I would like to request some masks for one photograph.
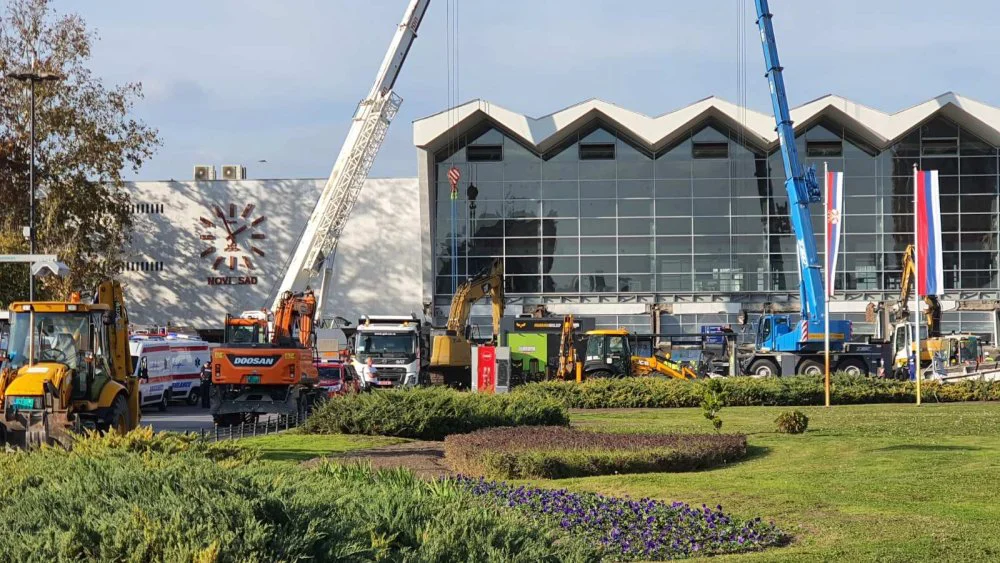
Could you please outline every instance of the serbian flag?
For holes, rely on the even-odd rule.
[[[843,212],[843,203],[844,193],[843,189],[844,179],[843,172],[832,172],[827,172],[826,187],[826,275],[825,285],[827,296],[834,296],[834,285],[841,235],[840,237]]]
[[[918,277],[917,282],[918,295],[942,295],[944,290],[943,276],[942,239],[938,171],[925,171],[915,170],[916,241]]]

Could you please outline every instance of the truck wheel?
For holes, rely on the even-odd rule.
[[[772,377],[780,375],[780,372],[777,365],[771,360],[762,358],[754,361],[751,365],[749,371],[749,375],[756,378]]]
[[[868,375],[868,370],[862,361],[856,358],[847,358],[838,365],[837,371],[841,371],[851,376],[855,376]]]
[[[798,365],[797,374],[802,375],[815,376],[824,375],[824,366],[817,361],[809,359],[805,359]]]
[[[196,388],[192,388],[185,402],[190,406],[195,406],[199,404],[200,400],[200,389]]]
[[[168,408],[169,396],[167,392],[164,392],[161,397],[161,401],[157,404],[157,408],[158,412],[166,412],[167,408]]]

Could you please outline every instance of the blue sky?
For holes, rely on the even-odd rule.
[[[358,100],[366,94],[408,0],[102,0],[98,2],[54,0],[57,10],[78,12],[100,36],[93,53],[92,69],[109,82],[142,81],[147,96],[135,113],[160,131],[164,145],[133,179],[188,179],[193,164],[245,163],[250,178],[325,177],[329,173]],[[747,98],[752,109],[771,111],[750,0],[548,0],[459,0],[459,96],[462,101],[479,98],[537,117],[594,96],[652,116],[671,111],[712,94],[737,101],[738,24],[747,29]],[[884,111],[896,111],[951,90],[996,106],[1000,104],[1000,68],[994,63],[1000,16],[993,1],[957,0],[948,3],[926,0],[772,0],[778,45],[793,106],[832,92]],[[446,11],[455,0],[433,0],[395,90],[405,99],[372,171],[372,176],[416,176],[411,121],[444,110],[448,103]],[[745,2],[747,17],[739,18],[739,2]]]

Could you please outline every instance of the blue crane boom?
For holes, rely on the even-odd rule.
[[[795,237],[800,279],[800,291],[802,322],[794,329],[788,326],[787,318],[772,317],[770,325],[776,328],[769,331],[768,342],[758,342],[759,346],[778,351],[803,351],[814,347],[817,333],[822,339],[826,312],[824,305],[824,286],[808,204],[822,201],[822,196],[812,167],[804,171],[799,160],[786,92],[767,0],[755,0],[757,19],[770,88],[771,97],[786,179],[785,186],[789,201],[789,211]],[[850,321],[833,321],[830,325],[832,349],[841,349],[844,341],[850,338]],[[776,329],[782,319],[785,329]]]
[[[800,277],[800,292],[803,318],[822,321],[824,316],[823,300],[824,296],[823,281],[809,211],[809,204],[821,201],[822,196],[813,171],[806,175],[799,160],[781,67],[779,62],[775,38],[767,0],[755,0],[762,45],[770,88],[771,97],[786,179],[785,184],[789,200],[789,210],[795,235]]]

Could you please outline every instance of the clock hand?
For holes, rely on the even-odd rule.
[[[231,239],[232,237],[235,242],[235,237],[247,229],[247,225],[243,225],[236,230],[237,231],[233,231],[230,233]]]
[[[233,237],[232,231],[229,225],[229,222],[220,208],[216,207],[215,210],[217,215],[220,219],[228,234],[227,239],[228,240],[232,239]]]

